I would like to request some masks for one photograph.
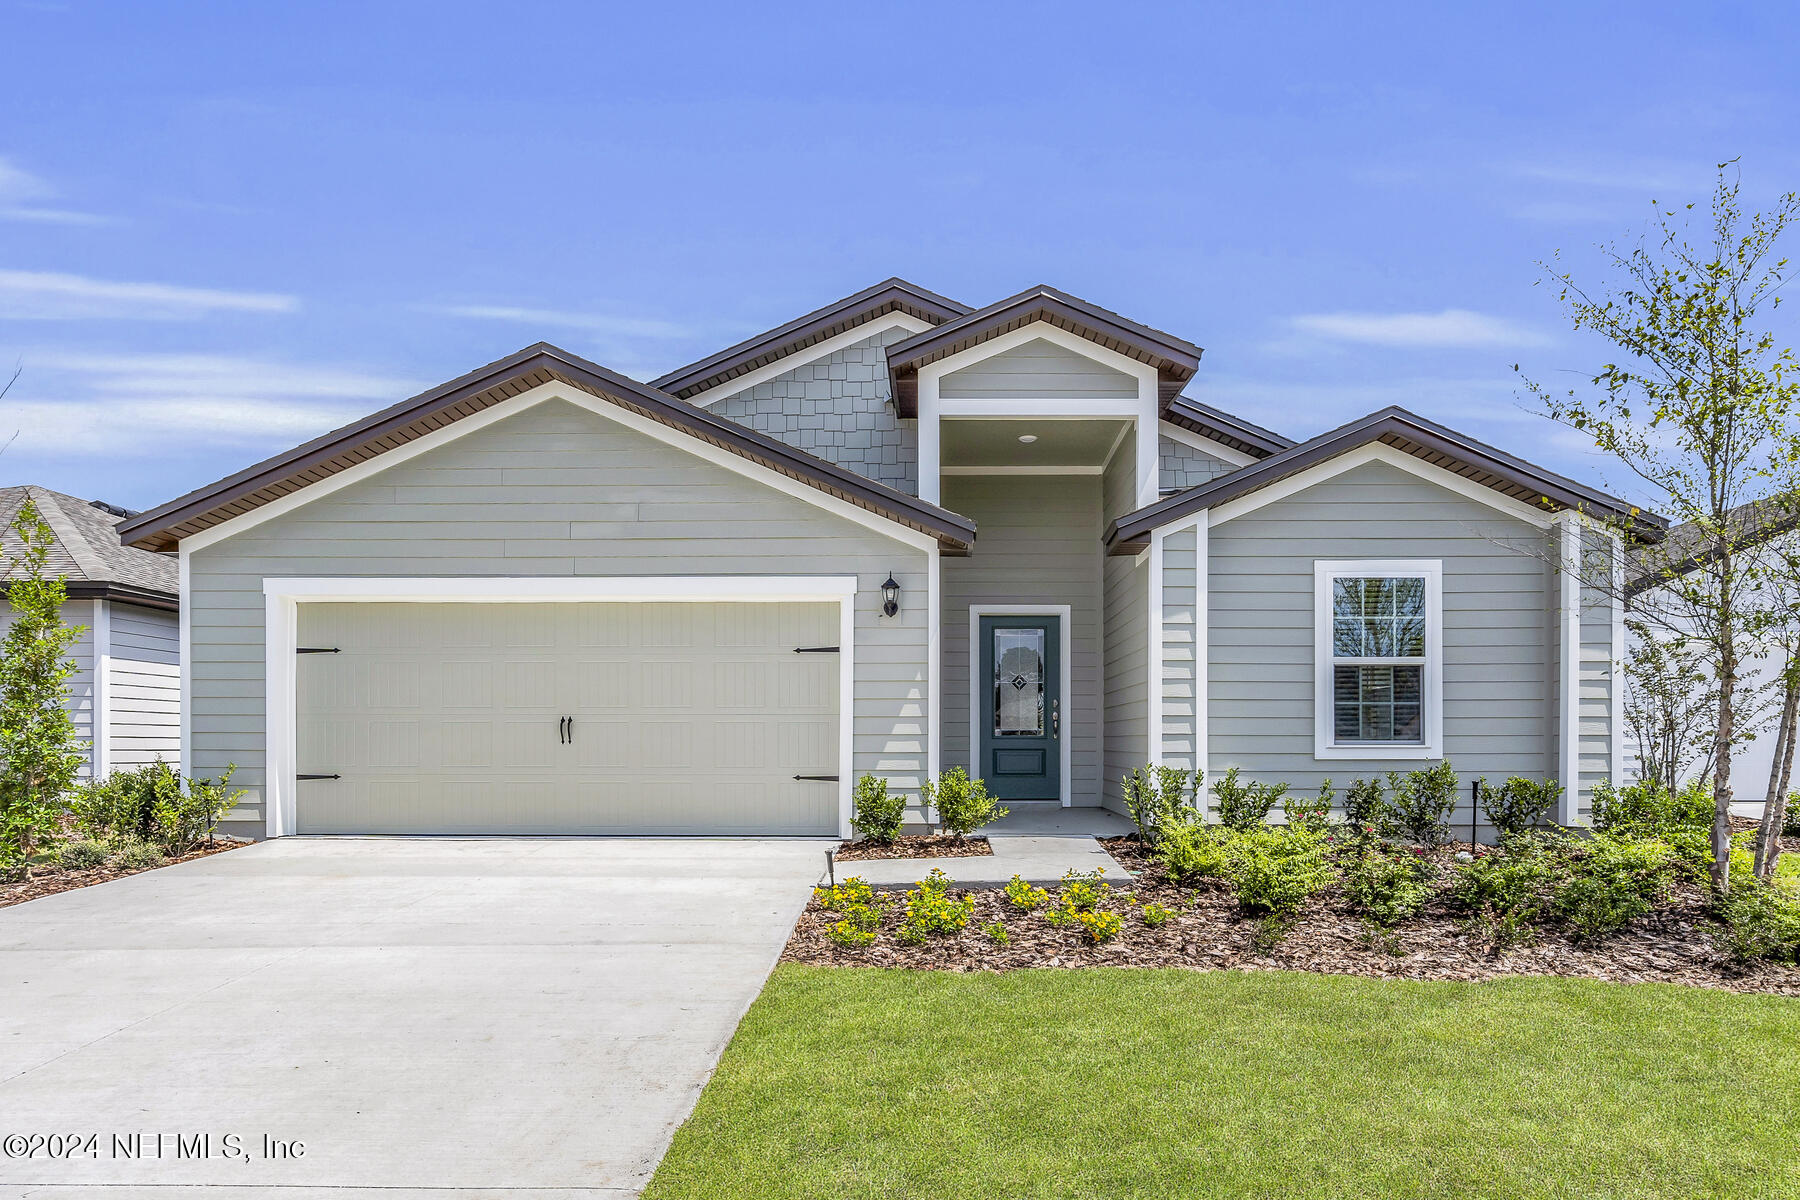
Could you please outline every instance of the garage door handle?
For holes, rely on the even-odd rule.
[[[797,781],[824,781],[835,782],[839,781],[839,775],[811,775],[799,774],[792,777]]]
[[[337,774],[313,774],[301,773],[296,775],[297,781],[318,780],[337,780],[341,776]]]

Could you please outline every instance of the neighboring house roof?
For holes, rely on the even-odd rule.
[[[23,546],[12,522],[27,499],[33,504],[55,535],[46,561],[50,572],[65,579],[70,598],[104,598],[170,609],[178,606],[178,564],[169,556],[123,545],[117,528],[126,515],[120,511],[34,485],[0,488],[0,575]]]
[[[1293,440],[1184,396],[1177,396],[1164,414],[1165,420],[1257,458],[1266,458],[1294,445]]]
[[[905,419],[917,416],[917,375],[919,368],[1039,320],[1047,322],[1158,369],[1160,404],[1166,410],[1197,370],[1202,350],[1191,342],[1141,324],[1046,285],[1040,285],[888,346],[887,357],[897,414]]]
[[[1146,542],[1151,532],[1195,513],[1218,506],[1372,442],[1381,442],[1525,503],[1555,510],[1571,508],[1625,523],[1640,541],[1656,541],[1664,535],[1668,522],[1625,501],[1594,490],[1397,407],[1390,407],[1278,452],[1260,462],[1166,498],[1119,518],[1106,533],[1106,541],[1116,554]]]
[[[966,551],[974,540],[975,522],[828,462],[548,344],[539,343],[126,521],[119,529],[127,544],[157,550],[172,549],[180,541],[542,384],[559,381],[719,447],[886,518],[932,536],[951,552]]]
[[[651,385],[685,400],[815,343],[836,336],[891,312],[899,311],[936,325],[968,313],[969,307],[895,277],[889,279],[653,380]]]
[[[1719,556],[1705,527],[1698,522],[1684,522],[1669,528],[1665,538],[1652,554],[1642,550],[1630,556],[1625,591],[1628,600],[1664,582],[1690,574],[1716,561]],[[1752,549],[1800,527],[1800,507],[1789,497],[1773,496],[1746,503],[1730,511],[1729,522],[1733,527],[1733,540],[1741,548]]]

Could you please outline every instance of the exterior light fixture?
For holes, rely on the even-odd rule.
[[[1018,441],[1023,444],[1029,445],[1038,441],[1038,435],[1029,433],[1018,436]]]
[[[886,616],[891,617],[895,616],[899,610],[898,598],[900,586],[890,573],[887,579],[881,586],[883,597],[882,611]]]

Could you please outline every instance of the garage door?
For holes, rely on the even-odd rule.
[[[300,833],[695,834],[833,834],[838,828],[838,786],[838,770],[839,608],[830,603],[302,603],[298,613],[296,821]]]

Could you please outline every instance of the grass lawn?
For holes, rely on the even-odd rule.
[[[649,1199],[753,1197],[1609,1197],[1800,1197],[1800,1001],[1669,986],[1522,978],[1473,984],[1408,983],[1308,974],[1095,969],[976,974],[782,966],[748,1015],[646,1194]]]

